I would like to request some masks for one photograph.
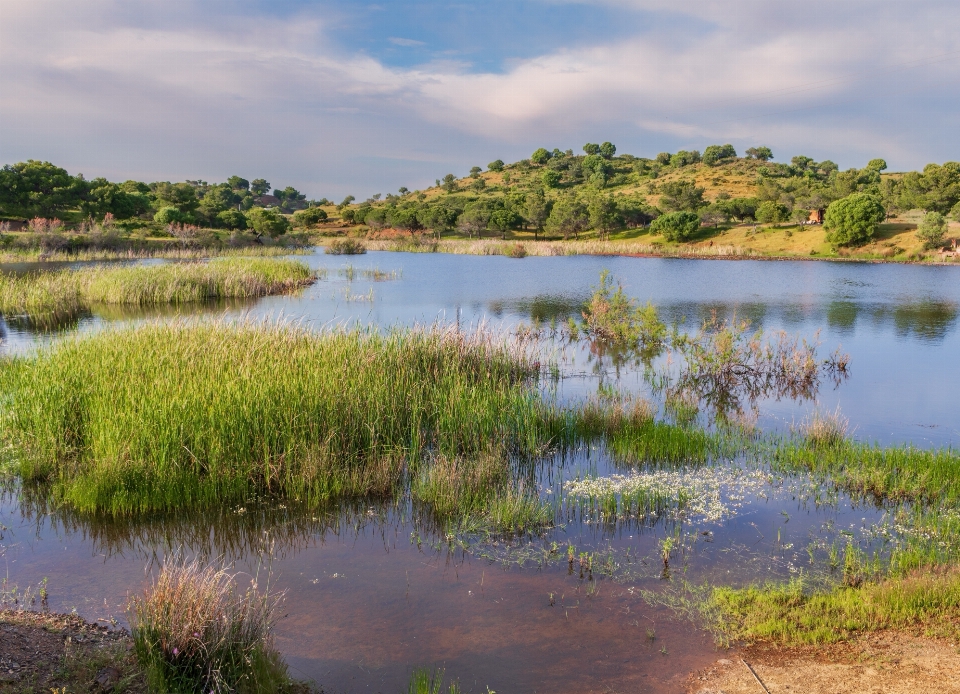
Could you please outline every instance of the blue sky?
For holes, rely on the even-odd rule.
[[[752,145],[768,144],[782,161],[798,153],[854,167],[880,155],[896,170],[960,158],[960,4],[953,0],[526,0],[475,2],[347,2],[337,1],[85,0],[3,0],[0,13],[0,162],[45,158],[76,172],[119,180],[222,180],[234,173],[332,198],[425,187],[446,173],[465,174],[471,166],[526,157],[539,146],[579,149],[584,142],[614,141],[620,151],[643,156],[731,141],[740,151]]]

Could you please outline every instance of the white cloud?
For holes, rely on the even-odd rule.
[[[391,43],[398,46],[407,47],[412,47],[421,46],[425,45],[425,42],[417,40],[405,38],[395,37],[389,37],[388,40]]]
[[[396,69],[360,53],[346,53],[331,42],[323,22],[309,15],[292,18],[230,17],[212,23],[199,4],[170,18],[161,5],[144,2],[134,21],[121,3],[102,1],[83,4],[4,0],[0,25],[0,102],[5,124],[0,131],[0,159],[31,156],[88,161],[106,171],[213,178],[218,171],[272,167],[334,190],[370,179],[370,188],[385,189],[381,171],[363,169],[362,156],[420,162],[505,158],[505,148],[529,149],[547,140],[566,146],[594,132],[614,132],[630,138],[694,147],[709,141],[743,141],[812,152],[834,148],[833,159],[881,154],[913,167],[929,159],[957,158],[956,94],[960,92],[959,56],[921,65],[916,59],[960,50],[960,38],[949,30],[960,21],[960,7],[940,2],[887,3],[882,0],[833,2],[611,0],[607,3],[668,15],[667,29],[643,32],[641,14],[634,36],[514,61],[502,72],[475,72],[462,63],[439,62]],[[947,100],[924,118],[927,130],[911,127],[917,101]],[[422,165],[408,173],[422,182],[434,179]],[[693,19],[709,26],[690,36],[688,26]],[[422,43],[394,37],[389,42],[406,47]]]

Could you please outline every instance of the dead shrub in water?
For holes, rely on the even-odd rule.
[[[164,565],[153,584],[140,596],[131,601],[130,609],[135,651],[140,665],[145,669],[151,689],[162,692],[195,692],[199,693],[283,691],[289,684],[286,666],[273,645],[272,630],[276,617],[276,609],[282,595],[259,591],[254,579],[246,592],[239,592],[235,576],[224,570],[176,557]]]

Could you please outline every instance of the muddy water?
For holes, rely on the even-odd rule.
[[[308,509],[261,502],[239,509],[214,509],[202,517],[159,518],[107,524],[44,510],[10,492],[0,500],[0,555],[8,586],[34,586],[47,576],[50,608],[124,621],[123,606],[167,553],[178,551],[223,560],[245,574],[272,574],[274,587],[288,592],[277,641],[296,675],[316,680],[329,692],[401,692],[415,666],[441,667],[471,692],[677,692],[685,674],[720,658],[711,637],[684,618],[685,585],[750,583],[765,579],[830,580],[830,556],[850,542],[869,551],[885,551],[885,541],[870,529],[889,520],[883,510],[858,504],[795,480],[765,480],[738,494],[726,489],[723,517],[645,517],[608,525],[568,499],[558,508],[559,525],[541,537],[503,540],[443,537],[404,502],[344,509]],[[694,323],[711,314],[747,316],[759,326],[819,337],[827,351],[841,343],[852,359],[852,376],[838,387],[821,388],[817,402],[762,402],[760,427],[781,430],[815,407],[843,410],[862,439],[935,445],[958,443],[960,371],[952,365],[960,345],[957,328],[960,286],[956,269],[814,263],[770,263],[598,258],[497,258],[373,253],[347,261],[359,269],[400,270],[399,278],[384,283],[341,276],[344,259],[308,255],[310,265],[328,268],[327,278],[299,296],[194,307],[208,317],[281,316],[318,326],[353,321],[386,325],[446,321],[468,326],[485,320],[508,327],[538,319],[546,324],[575,316],[602,268],[610,268],[632,296],[657,303],[666,318]],[[180,310],[125,311],[99,308],[55,334],[38,334],[10,319],[3,324],[3,350],[17,351],[73,331],[178,315]],[[584,475],[624,472],[595,450],[570,460],[544,461],[538,480],[545,500],[563,497],[563,482]],[[595,393],[599,379],[588,354],[576,353],[564,364],[563,397]],[[628,368],[620,372],[617,387],[641,387],[639,375]],[[676,543],[664,566],[664,545]]]

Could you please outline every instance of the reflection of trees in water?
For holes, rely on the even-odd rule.
[[[548,323],[552,321],[562,322],[570,317],[579,318],[587,299],[560,295],[542,295],[531,298],[512,301],[493,301],[489,303],[488,310],[495,316],[501,316],[507,311],[528,317],[533,322]]]
[[[846,300],[839,300],[830,303],[827,308],[827,323],[833,329],[839,332],[853,332],[856,323],[861,314],[869,318],[874,326],[881,327],[892,324],[897,335],[903,337],[913,336],[924,342],[937,342],[943,340],[957,322],[958,308],[955,303],[947,301],[923,300],[897,303],[892,305],[878,304],[862,304]]]

